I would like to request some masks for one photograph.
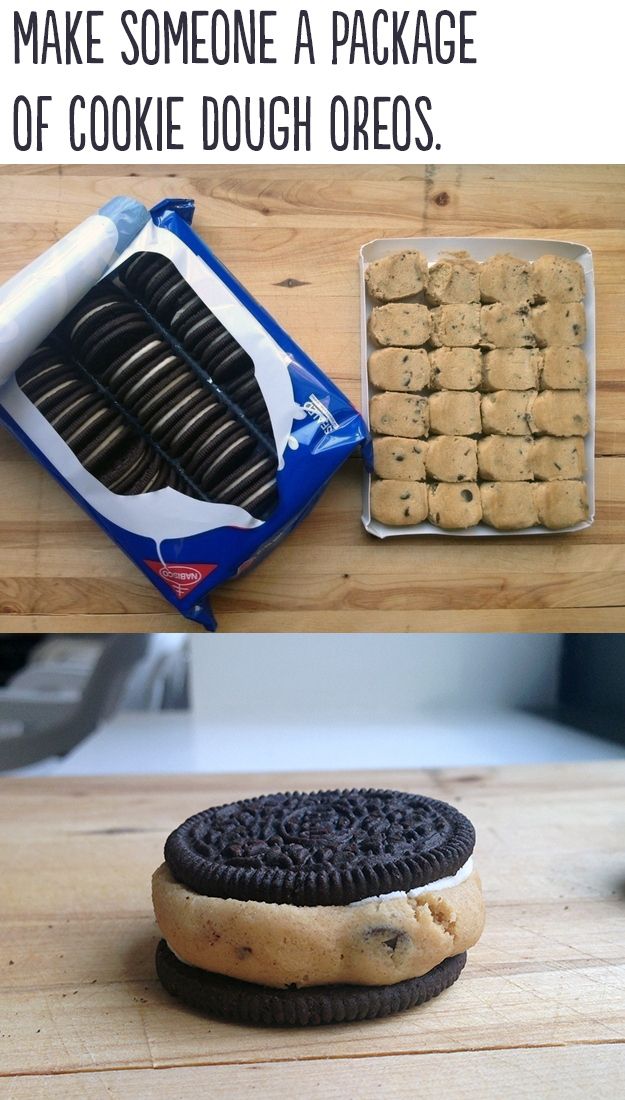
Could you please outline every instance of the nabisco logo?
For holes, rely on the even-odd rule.
[[[191,592],[209,575],[217,568],[217,564],[197,563],[189,563],[169,564],[158,561],[145,560],[145,564],[164,581],[180,600]]]
[[[159,574],[176,592],[180,598],[185,594],[193,589],[202,579],[200,571],[194,568],[170,566],[162,566],[160,570]]]

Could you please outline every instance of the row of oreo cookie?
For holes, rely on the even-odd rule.
[[[169,485],[198,498],[240,506],[263,519],[276,504],[276,458],[260,429],[247,422],[256,414],[268,413],[249,358],[227,332],[228,341],[236,344],[237,355],[225,364],[233,378],[237,362],[245,366],[241,354],[249,361],[249,370],[230,388],[229,401],[188,362],[182,350],[176,351],[176,339],[186,351],[185,337],[198,308],[189,309],[189,294],[176,291],[177,310],[158,319],[165,332],[150,320],[155,307],[154,286],[145,287],[145,312],[110,280],[104,280],[83,300],[64,323],[60,334],[69,351],[59,363],[82,390],[91,388],[93,406],[81,407],[89,422],[99,403],[108,404],[96,385],[92,387],[76,363],[104,389],[111,399],[110,406],[120,420],[119,437],[123,437],[124,412],[130,414],[126,431],[137,437],[158,466],[163,465],[167,473],[149,482],[149,488],[113,488],[118,492],[131,493],[151,491]],[[111,489],[108,462],[112,450],[107,446],[106,453],[98,451],[98,478]],[[170,322],[182,312],[190,315],[177,321],[173,347],[164,322]],[[140,254],[137,273],[145,275],[145,261],[154,259],[153,254]],[[45,392],[38,391],[44,416],[50,405]],[[48,382],[55,389],[57,379],[51,373],[42,377],[43,390]],[[166,305],[172,288],[158,281]],[[84,461],[83,447],[76,454],[91,473],[96,471]],[[64,391],[68,399],[72,396],[70,376]]]
[[[113,285],[105,282],[74,311],[65,328],[73,354],[138,422],[149,437],[174,461],[207,499],[241,506],[256,513],[274,504],[275,496],[275,457],[216,391],[202,381],[194,370],[153,327],[147,317]]]
[[[117,409],[75,365],[68,363],[50,346],[45,345],[39,348],[17,371],[17,381],[23,391],[68,445],[86,470],[110,490],[121,495],[139,495],[169,486],[183,493],[190,490],[177,473],[126,420]]]
[[[184,346],[186,351],[206,374],[263,434],[271,435],[271,427],[268,413],[262,393],[255,378],[253,362],[248,354],[184,279],[171,260],[157,253],[143,252],[131,259],[119,272],[120,281],[145,308]]]

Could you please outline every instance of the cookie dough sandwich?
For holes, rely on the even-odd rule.
[[[167,991],[206,1013],[252,1024],[300,1026],[378,1018],[418,1005],[442,992],[458,978],[465,964],[467,950],[477,942],[483,929],[484,911],[479,876],[473,865],[474,828],[464,815],[444,802],[404,792],[381,790],[339,790],[269,795],[208,809],[184,821],[166,840],[165,861],[153,875],[153,904],[162,937],[156,952],[157,972]]]

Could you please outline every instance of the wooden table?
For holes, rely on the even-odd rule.
[[[625,1089],[625,865],[625,763],[402,772],[124,779],[6,780],[0,783],[0,867],[3,895],[0,928],[0,1093],[15,1100],[179,1098],[189,1089],[202,1096],[314,1097],[333,1098],[444,1094],[452,1098],[623,1096]],[[158,936],[150,906],[149,879],[170,828],[203,806],[268,790],[378,784],[428,793],[457,803],[474,821],[478,834],[477,856],[487,898],[487,927],[458,984],[429,1005],[383,1021],[298,1031],[254,1029],[206,1019],[167,996],[154,976],[153,955]]]
[[[221,589],[213,602],[222,631],[360,631],[461,630],[592,631],[625,628],[625,167],[426,167],[404,165],[391,167],[190,167],[177,170],[112,167],[3,170],[0,181],[1,278],[8,277],[115,193],[130,192],[149,204],[168,194],[193,196],[197,202],[196,227],[227,264],[329,374],[359,403],[358,249],[373,237],[404,235],[480,235],[558,238],[580,241],[594,249],[597,284],[598,412],[597,519],[593,527],[576,535],[469,540],[444,538],[376,540],[363,531],[360,520],[360,473],[356,457],[339,473],[308,520],[253,574]],[[182,630],[184,621],[96,527],[3,431],[0,435],[0,629],[11,631],[102,630]]]

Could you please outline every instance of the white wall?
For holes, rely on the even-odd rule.
[[[191,698],[197,725],[205,728],[277,726],[315,727],[419,725],[443,712],[461,715],[502,708],[542,707],[555,701],[561,640],[559,635],[431,635],[215,635],[193,635],[191,639]]]

